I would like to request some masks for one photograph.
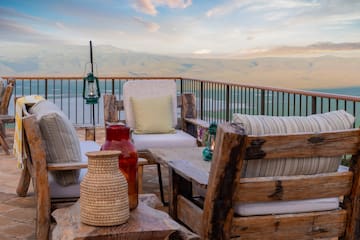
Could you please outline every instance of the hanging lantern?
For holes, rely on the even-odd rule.
[[[203,158],[206,161],[211,161],[212,159],[213,152],[215,148],[215,139],[216,135],[217,125],[214,121],[213,123],[211,123],[208,130],[208,134],[206,144],[206,146],[202,152]]]
[[[83,78],[83,97],[86,101],[86,104],[97,104],[100,97],[100,93],[99,82],[98,78],[93,75],[93,73],[88,73],[86,77]]]

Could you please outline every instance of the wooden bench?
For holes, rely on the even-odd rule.
[[[214,155],[211,166],[210,175],[191,169],[180,161],[169,162],[171,191],[170,198],[170,213],[172,217],[181,221],[204,239],[211,239],[216,240],[229,239],[314,239],[339,237],[343,239],[360,239],[360,129],[356,129],[319,133],[307,133],[276,135],[252,136],[245,135],[242,128],[228,123],[218,125]],[[245,161],[259,160],[266,161],[279,158],[299,158],[343,156],[345,154],[353,155],[349,172],[336,172],[307,175],[267,177],[241,178],[241,172]],[[322,198],[336,198],[343,199],[340,205],[331,210],[278,214],[270,214],[247,216],[235,215],[235,204],[263,203],[276,202],[282,204],[286,201],[302,201],[308,199],[319,199]],[[193,195],[194,187],[206,189],[205,199]]]

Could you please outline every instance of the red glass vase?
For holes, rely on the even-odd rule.
[[[119,168],[125,176],[128,183],[128,190],[129,202],[130,210],[135,209],[138,204],[138,197],[137,164],[138,157],[135,147],[131,141],[130,136],[130,128],[123,125],[111,125],[106,127],[106,139],[104,144],[102,145],[101,150],[120,150],[121,154],[119,156]]]

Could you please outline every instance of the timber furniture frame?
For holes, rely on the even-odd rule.
[[[16,191],[18,196],[25,197],[29,189],[30,181],[32,181],[35,195],[36,205],[36,239],[41,240],[49,239],[49,233],[51,221],[51,211],[59,207],[67,206],[67,205],[72,204],[78,200],[78,198],[51,198],[50,195],[48,175],[48,171],[74,170],[83,168],[87,168],[87,163],[82,162],[76,163],[46,163],[46,156],[45,143],[42,137],[39,125],[36,120],[36,115],[30,115],[24,108],[24,117],[22,122],[23,126],[23,139],[25,148],[26,156],[23,163],[24,164]]]
[[[8,109],[11,98],[13,91],[15,80],[11,80],[9,79],[5,88],[4,91],[1,101],[0,106],[0,143],[4,151],[8,156],[9,154],[9,147],[6,141],[6,137],[5,124],[15,122],[15,117],[10,115],[8,115]]]
[[[196,104],[194,95],[190,93],[185,93],[180,96],[177,96],[177,107],[181,109],[181,118],[178,119],[178,128],[186,132],[195,137],[199,146],[202,144],[202,140],[197,137],[198,128],[208,129],[209,124],[203,120],[197,119]],[[117,123],[121,122],[126,124],[125,120],[120,119],[120,112],[124,110],[124,105],[123,100],[117,100],[116,96],[111,94],[105,94],[103,98],[104,98],[104,118],[105,126],[108,124]],[[138,157],[143,158],[148,161],[138,166],[138,175],[142,177],[143,167],[145,165],[157,165],[158,179],[161,200],[164,205],[168,205],[168,202],[165,201],[164,194],[162,177],[160,164],[156,162],[150,151],[146,149],[139,149],[138,152]],[[142,178],[139,177],[138,182],[138,186],[142,186]],[[143,191],[139,187],[139,192]]]
[[[338,237],[342,239],[353,240],[360,239],[360,129],[356,129],[319,133],[306,133],[279,135],[249,136],[244,134],[242,127],[229,123],[225,123],[218,126],[215,150],[208,179],[201,179],[206,175],[193,171],[189,171],[181,161],[174,161],[169,163],[171,193],[170,194],[170,214],[173,218],[182,222],[204,239],[220,240],[229,239],[314,239]],[[241,178],[241,172],[244,160],[261,159],[265,161],[278,158],[285,158],[342,156],[346,154],[352,154],[350,171],[305,175],[273,177]],[[338,209],[323,211],[300,213],[253,216],[239,216],[234,214],[234,202],[243,203],[299,200],[325,198],[338,197],[343,199]],[[207,189],[206,196],[202,201],[194,197],[192,191],[194,186]]]

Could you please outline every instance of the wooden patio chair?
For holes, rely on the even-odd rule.
[[[8,109],[11,97],[12,97],[13,90],[15,82],[14,80],[8,80],[6,85],[3,87],[5,88],[0,90],[0,143],[4,151],[8,156],[9,154],[9,147],[6,141],[6,137],[5,124],[12,123],[16,120],[15,119],[13,115],[8,115]]]
[[[132,135],[133,141],[138,152],[139,157],[147,160],[147,163],[140,166],[139,171],[141,173],[143,165],[153,164],[157,165],[158,176],[161,200],[165,206],[167,203],[164,198],[163,187],[160,164],[155,162],[151,154],[147,149],[149,148],[184,147],[193,147],[200,143],[196,139],[197,127],[201,127],[206,128],[208,124],[196,118],[196,106],[194,94],[185,94],[177,96],[176,81],[158,80],[130,80],[125,83],[123,87],[123,97],[120,101],[116,99],[116,96],[109,94],[104,95],[104,119],[105,123],[123,122],[135,131]],[[171,96],[171,108],[169,113],[171,118],[171,127],[177,129],[171,133],[151,131],[144,133],[136,133],[136,124],[141,121],[135,115],[132,99],[145,100],[145,101],[168,96]],[[181,119],[177,117],[179,107],[181,107]],[[121,111],[124,111],[125,119],[120,120],[119,116],[122,116]],[[159,106],[149,106],[154,111],[158,110]],[[158,116],[160,119],[166,116]],[[161,102],[168,101],[162,99]],[[139,182],[142,180],[139,177]]]
[[[40,124],[36,114],[30,114],[24,106],[24,117],[22,122],[23,132],[23,140],[26,154],[23,160],[23,167],[16,191],[18,196],[25,197],[29,188],[30,182],[32,182],[36,201],[36,239],[42,240],[49,239],[49,233],[51,222],[51,213],[54,209],[72,204],[77,201],[80,195],[80,183],[87,170],[87,158],[84,152],[91,151],[96,151],[100,149],[99,145],[91,141],[80,141],[80,147],[82,160],[79,162],[53,163],[48,163],[49,156],[46,141],[40,129]],[[64,186],[55,181],[54,177],[49,173],[52,171],[68,171],[71,170],[80,170],[80,175],[78,180],[74,183]],[[61,151],[66,151],[65,149],[71,147],[67,145],[54,144],[57,149]],[[58,119],[57,122],[48,125],[60,124]]]
[[[209,176],[195,170],[191,171],[178,161],[170,163],[171,168],[172,190],[170,197],[170,214],[176,219],[182,222],[205,239],[219,240],[227,239],[318,239],[340,237],[340,239],[360,239],[360,129],[352,129],[319,133],[302,133],[254,136],[246,135],[241,126],[228,123],[218,125],[215,149]],[[242,170],[247,162],[260,160],[265,161],[281,158],[297,158],[326,157],[352,155],[349,172],[335,172],[306,175],[242,178]],[[238,208],[242,206],[247,210],[247,206],[254,204],[265,209],[266,204],[278,203],[280,209],[288,201],[301,201],[313,199],[327,199],[325,198],[342,199],[340,203],[325,210],[317,209],[309,211],[277,214],[269,213],[262,214],[258,213],[254,215],[238,212]],[[204,202],[194,197],[192,191],[194,187],[207,188]]]

